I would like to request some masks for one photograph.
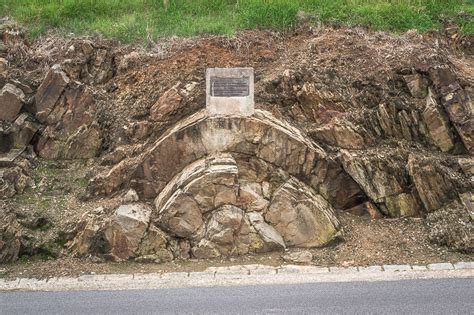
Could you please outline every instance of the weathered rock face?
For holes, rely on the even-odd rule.
[[[291,174],[311,181],[315,186],[322,181],[326,160],[326,153],[307,138],[297,129],[273,117],[268,112],[256,111],[255,115],[251,117],[232,116],[218,117],[207,117],[205,112],[200,112],[182,121],[160,138],[153,147],[142,154],[137,162],[125,161],[112,169],[106,174],[99,175],[91,182],[90,190],[97,194],[109,194],[117,190],[126,181],[130,182],[134,189],[146,198],[154,198],[172,178],[187,165],[207,155],[219,152],[232,152],[255,156],[265,161],[276,165]],[[129,164],[135,165],[139,166],[132,168]],[[177,155],[182,158],[176,160]]]
[[[265,251],[289,246],[296,247],[312,247],[325,245],[339,235],[339,224],[329,203],[310,188],[287,173],[256,158],[237,160],[230,154],[218,154],[195,162],[188,166],[165,187],[155,201],[155,206],[158,214],[152,221],[175,237],[187,239],[191,242],[191,249],[194,256],[204,258]]]
[[[139,252],[140,256],[134,260],[150,260],[154,262],[165,262],[173,260],[174,256],[171,250],[167,248],[169,244],[169,236],[158,228],[152,225],[150,226],[143,239],[140,245]]]
[[[423,118],[426,125],[431,138],[435,144],[441,151],[446,152],[451,151],[454,147],[454,143],[452,134],[448,126],[448,123],[443,114],[431,90],[427,99],[427,103],[425,108],[423,112]]]
[[[51,69],[47,74],[45,78],[39,87],[35,96],[36,116],[38,120],[42,123],[46,122],[51,112],[54,108],[59,99],[68,83],[69,83],[69,79],[65,73],[61,69],[59,65],[54,65]]]
[[[414,74],[410,75],[406,75],[403,77],[410,92],[413,97],[422,99],[426,97],[428,93],[428,80],[420,74]]]
[[[130,258],[135,257],[138,249],[149,223],[151,213],[152,209],[147,206],[142,204],[132,204],[128,205],[123,205],[116,209],[115,213],[105,225],[104,230],[104,237],[110,249],[110,254],[113,259],[118,260],[126,260]]]
[[[430,71],[430,77],[441,99],[441,103],[448,114],[451,121],[455,127],[461,139],[468,151],[472,154],[474,153],[474,107],[472,97],[469,92],[461,87],[452,69],[446,66],[432,68]]]
[[[387,152],[383,155],[379,152],[372,154],[365,153],[359,154],[343,151],[342,158],[344,168],[366,193],[368,197],[377,204],[382,212],[393,217],[408,216],[412,216],[418,214],[419,206],[409,187],[409,178],[408,173],[405,167],[406,162],[402,157]]]
[[[37,118],[46,125],[40,136],[36,149],[41,157],[52,159],[67,159],[88,158],[96,156],[101,143],[101,138],[99,128],[95,116],[94,99],[90,91],[86,86],[69,83],[69,79],[59,67],[55,66],[50,71],[39,88],[36,97]]]
[[[8,83],[0,90],[0,121],[4,120],[5,121],[13,122],[18,115],[25,101],[25,95],[20,89],[9,83]]]
[[[468,184],[458,180],[463,176],[456,173],[439,160],[431,158],[419,158],[411,155],[408,162],[408,170],[421,200],[427,212],[431,212],[436,211],[457,198],[459,192],[463,192],[469,189]]]
[[[154,55],[126,51],[126,55],[101,41],[71,39],[56,53],[30,59],[42,65],[56,63],[41,81],[39,68],[20,79],[15,74],[23,71],[22,59],[8,52],[8,60],[0,60],[0,115],[8,115],[0,125],[0,198],[10,197],[24,190],[31,174],[18,163],[21,152],[33,139],[36,151],[44,159],[68,159],[96,157],[101,146],[111,153],[102,157],[89,173],[98,174],[90,184],[89,191],[94,195],[105,195],[126,205],[140,201],[142,210],[86,215],[80,220],[76,237],[70,248],[79,255],[95,254],[119,260],[134,259],[143,262],[159,262],[177,259],[218,257],[286,248],[323,246],[342,233],[333,210],[341,209],[357,215],[369,214],[372,218],[426,215],[435,242],[466,251],[471,247],[472,224],[463,195],[474,190],[472,154],[472,65],[445,54],[444,46],[428,42],[420,34],[392,37],[382,34],[372,36],[360,30],[319,30],[317,36],[311,32],[303,34],[296,52],[294,38],[287,43],[292,60],[278,64],[278,48],[265,55],[250,52],[241,58],[220,44],[205,43],[163,62]],[[252,117],[227,116],[209,117],[198,111],[204,106],[203,68],[217,62],[225,66],[256,62],[260,70],[255,84],[258,110]],[[11,32],[1,39],[15,42]],[[308,255],[296,256],[293,260],[308,260]],[[200,51],[202,47],[214,49],[210,53]],[[0,51],[5,53],[5,46],[0,41]],[[27,63],[23,68],[38,67]]]

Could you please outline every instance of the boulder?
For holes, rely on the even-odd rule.
[[[177,237],[189,238],[196,237],[203,232],[203,219],[201,211],[197,202],[191,197],[185,194],[179,194],[173,201],[171,205],[165,209],[163,209],[159,221],[162,228]]]
[[[303,186],[296,181],[291,179],[275,191],[271,202],[265,216],[265,221],[274,227],[282,237],[287,246],[298,247],[317,247],[325,245],[336,238],[340,235],[339,227],[339,223],[335,216],[332,208],[327,201],[308,187]]]
[[[116,209],[114,214],[105,225],[104,230],[104,237],[110,249],[110,255],[115,260],[126,260],[130,258],[135,257],[141,241],[149,224],[150,216],[152,211],[149,206],[142,204],[130,204],[128,205],[123,205]]]
[[[20,89],[9,83],[7,83],[0,92],[0,121],[6,121],[13,122],[17,117],[24,103],[25,95]]]
[[[168,237],[165,232],[164,232],[155,226],[151,224],[145,235],[140,245],[140,249],[139,251],[141,255],[149,255],[162,254],[166,249],[168,242]]]
[[[307,186],[287,173],[259,159],[221,153],[212,155],[192,163],[185,168],[166,185],[155,200],[156,213],[153,217],[154,224],[161,227],[172,235],[191,242],[193,255],[202,258],[206,256],[212,257],[245,254],[251,252],[263,252],[293,246],[309,247],[325,245],[339,235],[339,224],[329,203]]]
[[[205,237],[213,243],[217,245],[220,253],[226,255],[231,253],[235,244],[238,242],[237,238],[243,224],[245,224],[244,219],[244,212],[235,206],[231,205],[225,205],[213,211],[206,225],[206,233]]]
[[[27,147],[30,143],[33,137],[39,129],[40,126],[29,113],[23,113],[18,116],[13,125],[11,129],[13,144],[13,148],[19,149],[23,149]]]

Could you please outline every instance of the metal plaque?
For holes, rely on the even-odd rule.
[[[212,97],[245,97],[249,96],[249,88],[250,82],[249,77],[216,77],[211,77],[211,87],[210,92]]]

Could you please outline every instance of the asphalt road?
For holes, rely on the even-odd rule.
[[[109,291],[28,292],[18,292],[0,293],[0,314],[153,314],[272,314],[344,314],[474,314],[474,279],[460,279],[404,280],[400,281],[375,282],[322,283],[290,285],[244,286],[143,290]]]

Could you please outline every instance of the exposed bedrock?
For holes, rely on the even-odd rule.
[[[220,254],[256,252],[286,247],[315,247],[325,245],[339,234],[339,224],[332,208],[328,202],[308,186],[287,173],[257,158],[237,160],[230,154],[218,154],[198,161],[187,167],[165,187],[154,202],[158,213],[153,222],[176,237],[189,239],[194,243],[198,243],[205,238],[207,245],[212,244]]]
[[[342,168],[319,147],[298,129],[278,119],[265,111],[257,110],[252,117],[232,116],[208,117],[205,111],[201,111],[181,121],[166,133],[152,146],[139,156],[121,161],[106,173],[97,175],[89,184],[89,192],[98,195],[109,195],[128,186],[133,187],[144,199],[153,199],[158,195],[169,181],[191,163],[201,158],[215,153],[224,152],[254,157],[283,170],[324,194],[339,207],[344,208],[353,206],[364,201],[364,194],[349,176],[344,176]]]
[[[310,187],[286,172],[256,157],[218,153],[193,162],[176,175],[162,190],[155,200],[153,210],[143,204],[130,204],[119,207],[109,219],[99,228],[89,228],[98,233],[86,234],[90,240],[84,239],[84,233],[78,235],[75,244],[91,244],[101,232],[104,245],[99,252],[115,260],[124,260],[137,257],[138,260],[163,260],[163,255],[168,259],[180,257],[210,258],[285,249],[287,247],[318,247],[326,245],[341,235],[341,228],[331,205],[320,195]],[[97,220],[91,219],[91,223],[84,226],[92,227]],[[80,247],[75,245],[77,253]],[[153,235],[159,233],[159,238]]]

